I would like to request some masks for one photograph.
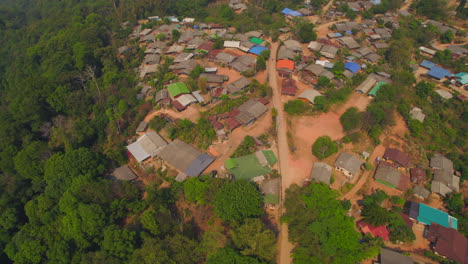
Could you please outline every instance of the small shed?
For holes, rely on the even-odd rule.
[[[115,169],[112,174],[113,178],[114,178],[117,180],[127,181],[131,181],[137,179],[137,175],[132,171],[128,165],[126,165]]]

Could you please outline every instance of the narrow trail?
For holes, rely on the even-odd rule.
[[[271,45],[271,56],[267,64],[268,80],[273,92],[273,107],[275,107],[277,111],[276,127],[277,131],[277,143],[279,159],[279,168],[281,175],[281,201],[279,209],[279,214],[282,215],[285,209],[283,205],[285,197],[285,191],[289,186],[288,175],[289,177],[289,154],[287,138],[287,125],[284,117],[284,113],[281,99],[281,95],[278,84],[276,69],[276,56],[278,47],[278,43],[276,42]],[[288,228],[287,224],[280,224],[280,231],[278,239],[278,254],[277,263],[282,264],[288,264],[292,263],[291,252],[294,247],[295,246],[289,242],[288,235]]]

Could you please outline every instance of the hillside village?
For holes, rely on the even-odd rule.
[[[296,11],[288,8],[280,11],[290,26],[278,29],[275,39],[259,30],[242,33],[231,27],[225,28],[218,24],[198,22],[195,18],[150,17],[133,27],[125,46],[119,47],[118,54],[123,60],[144,52],[144,58],[139,67],[135,69],[140,78],[141,92],[136,96],[152,105],[154,109],[142,121],[127,148],[131,158],[130,164],[124,167],[131,176],[116,178],[148,181],[145,171],[168,170],[172,180],[181,181],[204,174],[234,180],[247,179],[259,184],[269,214],[278,221],[285,189],[291,184],[306,185],[322,183],[340,191],[343,199],[352,202],[348,214],[355,218],[357,228],[365,234],[382,239],[387,249],[380,254],[380,263],[420,263],[421,254],[427,251],[460,263],[468,263],[468,239],[458,232],[458,219],[448,214],[443,202],[451,193],[466,192],[466,188],[451,160],[436,152],[424,154],[414,151],[413,143],[407,145],[409,131],[401,117],[397,118],[397,127],[380,136],[380,144],[370,144],[369,140],[349,142],[349,137],[343,134],[338,118],[350,106],[363,111],[381,91],[387,89],[395,81],[385,57],[394,33],[400,26],[399,21],[412,15],[407,8],[367,18],[348,19],[339,7],[346,5],[357,14],[364,12],[381,1],[358,1],[345,3],[335,2],[319,15],[306,6]],[[425,20],[418,27],[434,27],[442,34],[450,30],[459,41],[442,45],[435,39],[430,46],[420,46],[410,63],[415,80],[435,83],[434,91],[444,100],[457,100],[464,103],[468,97],[468,76],[466,64],[462,67],[464,72],[445,64],[436,63],[433,58],[438,53],[450,52],[452,60],[465,59],[468,53],[465,31],[433,20]],[[389,231],[385,225],[373,226],[361,219],[362,197],[379,190],[407,202],[400,214],[415,236],[414,242],[406,243],[389,240]],[[190,133],[208,133],[211,141],[204,145],[182,139],[171,140],[171,126],[177,126],[184,120],[197,123],[208,121],[207,131],[195,131],[194,125]],[[319,136],[330,136],[340,148],[322,160],[312,155],[311,146]],[[317,21],[317,37],[310,41],[302,41],[293,30],[301,20]],[[335,106],[319,98],[330,97],[330,92],[322,87],[350,90],[343,102]],[[407,114],[408,122],[415,119],[422,124],[426,118],[425,109],[418,105],[411,105]],[[284,112],[291,100],[307,109],[301,117]],[[246,9],[245,2],[231,0],[230,7],[240,13]],[[156,117],[161,117],[166,125],[155,127],[151,124]],[[238,154],[236,148],[245,145],[251,140],[250,148]]]

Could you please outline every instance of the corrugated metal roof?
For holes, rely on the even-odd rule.
[[[427,225],[431,225],[433,222],[441,225],[445,227],[450,228],[457,229],[458,227],[458,219],[455,218],[451,216],[445,212],[439,210],[431,207],[424,204],[419,204],[419,214],[417,220]]]

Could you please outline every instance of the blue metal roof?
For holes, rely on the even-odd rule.
[[[431,69],[431,68],[435,66],[436,65],[432,62],[427,60],[423,60],[420,65],[421,66],[425,68]]]
[[[258,45],[256,45],[252,47],[248,52],[256,55],[261,55],[261,52],[265,50],[268,50],[268,48],[264,46]]]
[[[302,16],[302,14],[300,12],[292,10],[288,8],[284,8],[281,12],[282,14],[287,15],[294,16],[294,17],[298,16]]]
[[[452,74],[447,70],[437,66],[433,66],[427,74],[431,77],[435,78],[440,80],[441,79],[447,76],[451,76]]]
[[[353,73],[353,74],[357,72],[361,69],[361,66],[359,64],[352,62],[346,62],[345,65],[345,69],[347,69]]]

